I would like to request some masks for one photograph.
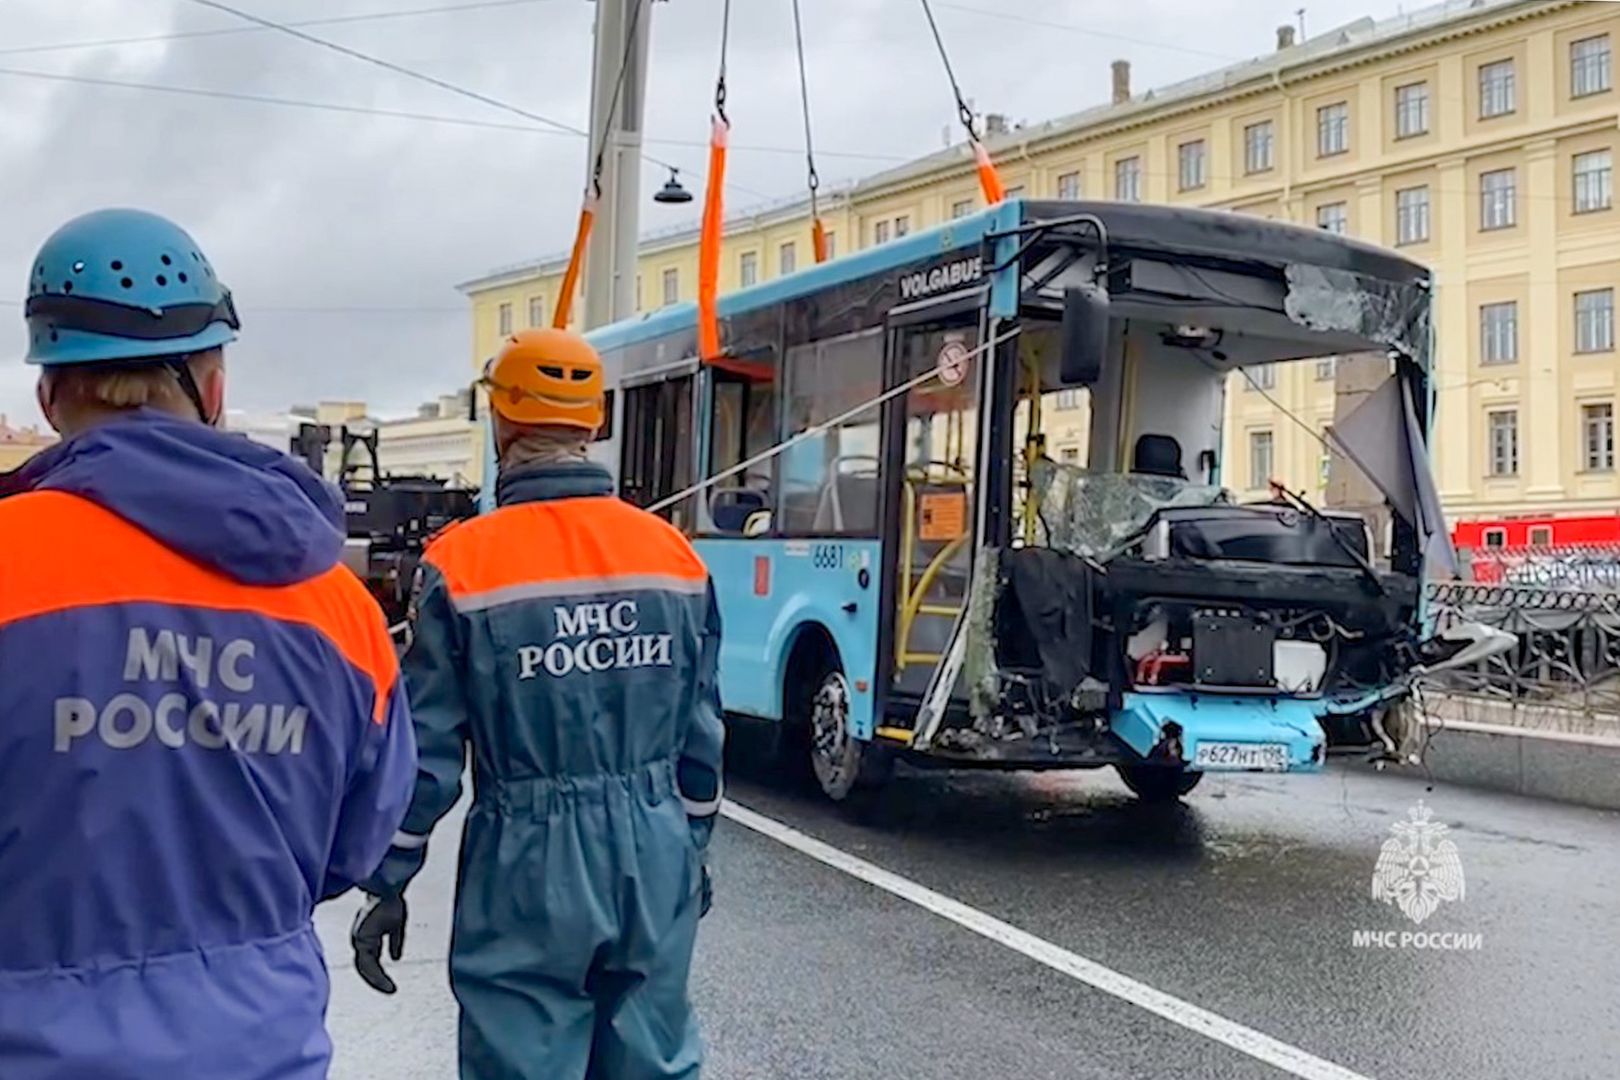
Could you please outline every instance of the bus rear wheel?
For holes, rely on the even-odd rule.
[[[1117,770],[1126,787],[1143,802],[1152,804],[1172,802],[1191,792],[1203,778],[1204,773],[1200,771],[1189,771],[1182,767],[1144,764],[1119,764]]]
[[[810,684],[813,688],[809,703],[810,762],[816,779],[823,792],[834,801],[845,802],[858,795],[873,792],[887,780],[893,767],[893,759],[886,749],[855,737],[849,733],[850,687],[844,672],[834,667],[823,672],[820,678]]]

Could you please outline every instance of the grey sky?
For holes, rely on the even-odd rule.
[[[321,398],[364,398],[381,414],[400,413],[466,379],[471,327],[454,282],[567,245],[588,153],[581,137],[341,113],[0,75],[0,284],[0,411],[27,422],[36,419],[19,308],[29,260],[42,239],[68,216],[104,205],[135,205],[172,215],[196,235],[237,296],[246,328],[231,356],[233,407],[276,409]],[[963,87],[980,108],[1033,122],[1095,104],[1107,96],[1109,60],[1130,58],[1138,91],[1270,50],[1276,25],[1293,20],[1299,0],[934,0]],[[19,49],[241,26],[233,18],[181,0],[0,0],[0,68],[380,108],[518,125],[526,121],[273,32],[257,32],[41,52]],[[955,114],[918,0],[802,0],[821,175],[826,183],[856,177],[936,149]],[[308,28],[313,33],[581,127],[586,126],[593,5],[583,0],[518,0],[498,6]],[[799,107],[790,0],[733,0],[730,110],[735,144],[790,152],[734,151],[730,176],[739,189],[779,198],[803,191]],[[697,171],[702,167],[723,0],[673,0],[655,6],[646,132],[651,154]],[[231,0],[234,5],[282,22],[435,7],[473,0]],[[1312,4],[1305,18],[1312,34],[1366,15],[1393,15],[1397,0]],[[684,222],[697,212],[655,209],[648,201],[643,228]],[[733,189],[728,206],[741,209],[759,197]],[[650,165],[642,176],[648,191],[664,177]]]

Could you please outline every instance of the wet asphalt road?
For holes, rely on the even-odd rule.
[[[1620,1078],[1620,815],[1425,784],[1416,779],[1338,769],[1316,777],[1211,777],[1179,807],[1140,807],[1108,772],[1029,775],[902,773],[870,814],[855,818],[798,786],[733,774],[732,800],[1165,992],[1363,1075],[1384,1078]],[[693,983],[710,1049],[709,1080],[905,1078],[1273,1077],[1287,1075],[1227,1045],[1150,1014],[728,820],[721,824],[711,856],[718,883],[716,911],[705,921]],[[331,1024],[338,1051],[334,1080],[405,1080],[454,1076],[454,1007],[443,976],[455,844],[447,831],[412,891],[412,927],[396,999],[369,992],[352,973],[345,937],[353,900],[328,905],[318,917],[335,971]],[[1370,884],[1381,843],[1420,797],[1451,827],[1466,877],[1466,898],[1441,907],[1420,929],[1483,936],[1476,952],[1356,948],[1354,931],[1416,929],[1398,910],[1370,899]]]

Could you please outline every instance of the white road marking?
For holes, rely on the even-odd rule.
[[[1365,1076],[1159,990],[1105,966],[1064,949],[961,902],[841,850],[778,821],[728,800],[720,813],[736,823],[1002,945],[1103,992],[1130,1003],[1178,1025],[1305,1080],[1371,1080]]]

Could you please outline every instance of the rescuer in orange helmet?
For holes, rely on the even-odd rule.
[[[372,895],[353,932],[358,972],[376,989],[393,992],[380,952],[401,957],[405,886],[422,864],[430,830],[459,797],[465,743],[473,746],[475,799],[466,821],[450,970],[460,1012],[461,1076],[471,1078],[697,1077],[703,1052],[686,991],[696,927],[710,896],[704,855],[721,799],[722,726],[717,689],[719,618],[707,570],[683,535],[662,519],[616,499],[610,472],[587,459],[586,449],[604,420],[604,368],[593,346],[571,332],[541,328],[511,335],[484,372],[498,454],[497,510],[444,533],[424,554],[405,672],[422,760],[414,799],[389,857],[363,888]]]

